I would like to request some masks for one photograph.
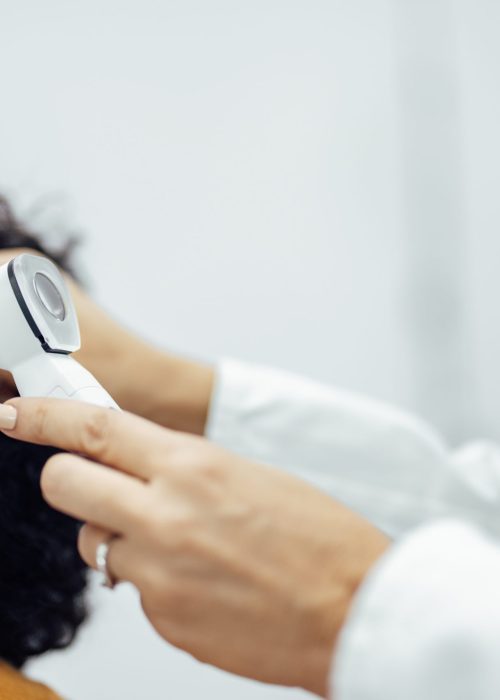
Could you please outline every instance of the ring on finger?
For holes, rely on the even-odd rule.
[[[117,583],[116,579],[110,571],[108,562],[110,549],[112,544],[119,537],[116,535],[112,535],[97,546],[96,553],[96,569],[102,576],[101,585],[106,588],[113,589]]]

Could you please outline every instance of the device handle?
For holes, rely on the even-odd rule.
[[[41,353],[18,364],[12,368],[12,374],[20,395],[25,396],[49,397],[79,400],[108,408],[120,410],[117,404],[91,373],[70,356],[56,353]]]

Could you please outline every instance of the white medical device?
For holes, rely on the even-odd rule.
[[[0,268],[0,368],[11,371],[20,396],[68,398],[117,409],[117,404],[92,375],[70,356],[81,344],[77,315],[67,286],[56,265],[46,258],[29,254],[21,254]]]

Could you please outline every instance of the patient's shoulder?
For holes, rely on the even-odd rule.
[[[61,699],[46,686],[31,680],[25,677],[19,672],[7,665],[0,663],[0,700],[59,700]]]

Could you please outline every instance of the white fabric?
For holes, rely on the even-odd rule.
[[[500,570],[500,549],[487,539],[486,533],[494,540],[500,536],[500,450],[494,445],[478,443],[452,454],[439,436],[418,419],[383,404],[274,370],[226,360],[219,367],[207,428],[208,437],[232,450],[262,462],[277,465],[317,485],[373,522],[398,542],[367,579],[357,597],[336,653],[332,684],[335,700],[397,700],[469,698],[480,700],[500,697],[500,671],[495,671],[495,659],[500,670]],[[461,522],[440,523],[439,518],[453,518]]]
[[[332,698],[352,700],[498,700],[500,693],[500,559],[498,547],[468,525],[452,521],[443,521],[438,524],[423,526],[396,544],[370,575],[356,598],[349,622],[343,634],[333,666],[332,681]]]

